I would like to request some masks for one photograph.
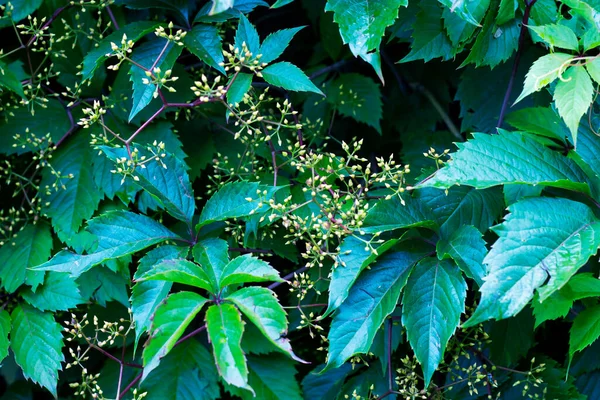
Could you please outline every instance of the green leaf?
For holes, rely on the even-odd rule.
[[[398,15],[398,10],[400,6],[407,6],[409,1],[403,0],[390,0],[386,1],[378,0],[328,0],[325,7],[325,12],[332,11],[334,14],[334,20],[339,26],[340,33],[345,44],[349,44],[351,52],[356,56],[369,53],[374,50],[378,50],[387,27],[393,24]]]
[[[585,64],[586,69],[590,76],[596,83],[600,84],[600,59],[597,58],[592,60],[588,60]]]
[[[557,140],[562,141],[569,136],[562,123],[560,118],[552,108],[548,107],[537,107],[533,108],[527,108],[515,111],[507,115],[505,121],[520,131],[531,133]]]
[[[66,273],[50,272],[47,275],[43,285],[35,291],[29,290],[22,294],[24,299],[33,306],[42,311],[57,311],[59,310],[66,311],[77,306],[85,301],[81,295],[78,286],[74,280]]]
[[[383,106],[381,98],[381,92],[379,86],[370,78],[360,74],[353,73],[351,74],[341,74],[332,84],[327,87],[327,101],[335,107],[336,111],[345,116],[353,118],[357,121],[361,122],[373,127],[381,134],[381,126],[380,121],[382,118]]]
[[[99,266],[82,274],[76,279],[83,297],[92,300],[104,308],[108,302],[117,301],[125,307],[129,308],[128,293],[128,287],[130,283],[129,271],[115,272],[107,267],[103,266]]]
[[[537,328],[539,325],[548,320],[554,320],[566,316],[573,305],[573,300],[571,300],[564,294],[562,289],[555,292],[542,302],[539,301],[539,297],[535,296],[532,303],[533,314],[535,318],[535,323],[534,327]]]
[[[249,376],[249,385],[255,390],[255,398],[250,392],[242,391],[236,394],[241,396],[243,400],[257,399],[266,400],[302,400],[301,392],[295,377],[296,371],[292,361],[280,355],[275,354],[271,354],[265,357],[248,356]]]
[[[61,350],[63,345],[62,336],[62,328],[54,319],[51,313],[42,312],[30,306],[24,304],[16,306],[11,315],[12,322],[11,335],[11,348],[14,353],[15,360],[22,369],[25,377],[49,390],[57,398],[57,391],[58,371],[62,369],[61,364],[64,360]]]
[[[588,29],[582,37],[583,47],[584,53],[592,49],[596,48],[600,46],[600,31],[593,29]],[[590,61],[594,61],[598,62],[598,58]]]
[[[482,237],[481,232],[475,227],[471,225],[465,225],[456,230],[446,239],[442,239],[437,242],[436,249],[438,258],[441,260],[449,258],[453,259],[463,272],[470,278],[474,279],[481,288],[486,273],[486,269],[483,263],[484,258],[487,252],[486,244]]]
[[[570,357],[577,352],[582,350],[597,340],[600,336],[600,306],[596,305],[581,312],[575,317],[570,331],[569,350]]]
[[[82,80],[87,80],[92,78],[96,70],[107,58],[106,54],[112,54],[111,42],[119,46],[125,34],[128,40],[132,40],[135,42],[147,34],[155,30],[155,29],[159,24],[152,21],[138,21],[127,25],[121,29],[112,33],[101,41],[97,47],[91,49],[86,55],[83,61],[82,76]]]
[[[31,271],[27,269],[43,263],[50,257],[52,248],[52,238],[49,226],[43,222],[39,222],[34,225],[28,225],[15,235],[0,248],[0,259],[2,262],[0,265],[0,284],[8,293],[12,293],[16,291],[18,287],[25,283],[33,286],[33,291],[43,281],[44,273]]]
[[[304,73],[303,71],[293,64],[286,62],[278,62],[267,67],[262,70],[261,71],[262,76],[266,82],[275,86],[291,91],[312,92],[323,95],[320,89],[316,87]]]
[[[11,316],[7,311],[3,309],[4,310],[0,310],[0,364],[8,354],[9,347],[10,343],[8,336],[11,329]]]
[[[410,243],[405,242],[393,252],[386,253],[367,271],[361,275],[351,289],[347,298],[338,309],[334,315],[328,337],[330,345],[327,365],[324,371],[339,367],[347,360],[357,354],[366,354],[369,350],[379,328],[387,316],[393,312],[396,307],[401,292],[414,265],[427,254],[428,248],[419,242]]]
[[[241,103],[245,95],[250,89],[253,77],[253,74],[242,73],[238,73],[237,75],[229,87],[229,89],[226,94],[227,98],[227,102],[231,105],[235,105],[237,103]]]
[[[39,139],[49,134],[53,144],[61,139],[64,135],[72,126],[64,107],[58,100],[52,99],[47,99],[46,108],[36,107],[34,116],[28,107],[23,107],[12,109],[8,115],[0,121],[0,152],[7,155],[16,154],[23,154],[34,150],[34,146],[22,144],[21,143],[34,135]],[[15,140],[15,135],[20,135],[20,140]]]
[[[541,39],[549,45],[551,49],[554,47],[576,51],[579,50],[578,40],[576,35],[570,27],[564,25],[554,24],[547,24],[549,25],[537,26],[529,26],[529,28],[541,37]]]
[[[366,243],[371,238],[365,237],[361,238],[354,236],[347,236],[340,245],[338,260],[338,265],[332,270],[329,292],[328,307],[324,315],[328,315],[340,306],[348,296],[349,291],[361,272],[372,263],[381,255],[394,246],[398,241],[398,239],[388,240],[381,244],[375,243],[371,243],[373,250]]]
[[[260,39],[257,32],[255,28],[249,21],[244,14],[240,14],[238,27],[236,31],[235,37],[235,41],[234,45],[242,54],[244,42],[248,50],[253,55],[257,55],[260,47]]]
[[[262,54],[260,61],[264,63],[269,63],[279,58],[284,51],[288,46],[293,37],[301,30],[305,27],[304,26],[293,28],[280,30],[273,33],[266,37],[260,47],[259,54]]]
[[[487,326],[491,326],[485,331],[489,333],[491,343],[489,346],[490,355],[489,356],[503,365],[515,365],[519,360],[527,355],[529,350],[534,345],[534,322],[529,306],[515,316],[510,318],[493,322]]]
[[[131,57],[134,62],[150,70],[157,68],[161,69],[160,77],[164,77],[165,71],[172,69],[175,62],[181,53],[182,47],[168,41],[164,38],[157,37],[150,41],[146,42],[140,46],[136,47]],[[146,71],[132,63],[129,73],[133,88],[133,102],[128,119],[129,122],[153,100],[157,85],[151,83],[147,84],[142,83],[144,79],[153,79],[146,76]]]
[[[559,77],[573,56],[565,53],[551,53],[541,57],[533,63],[526,76],[524,84],[523,90],[517,99],[514,104],[517,103],[530,94],[538,91],[551,83]]]
[[[279,275],[278,271],[276,270],[266,262],[255,257],[250,254],[246,254],[235,258],[231,261],[223,268],[219,281],[219,287],[223,288],[229,285],[234,285],[253,282],[263,282],[272,281],[283,282]]]
[[[432,228],[436,226],[435,217],[423,203],[407,195],[402,198],[394,194],[390,199],[383,199],[376,203],[374,207],[370,208],[364,221],[361,231],[369,233],[376,232],[381,232],[403,228],[420,227],[425,227]]]
[[[517,1],[513,0],[500,0],[500,4],[498,10],[498,14],[496,17],[496,23],[500,25],[504,24],[515,18],[515,13],[519,6]]]
[[[158,307],[153,317],[150,338],[146,343],[143,353],[143,361],[144,365],[142,381],[158,366],[161,359],[168,354],[187,327],[202,308],[208,300],[197,294],[189,292],[178,292],[167,297],[163,304]]]
[[[171,289],[172,283],[165,281],[146,281],[137,283],[133,286],[130,300],[133,319],[135,323],[136,341],[134,348],[137,348],[137,344],[141,335],[149,329],[151,325],[152,315],[158,306],[165,298]],[[145,256],[141,258],[135,276],[136,278],[142,275],[148,271],[156,264],[166,260],[184,257],[188,253],[188,248],[180,248],[173,246],[165,245],[149,251]]]
[[[135,280],[139,282],[148,281],[165,281],[189,285],[204,289],[214,293],[215,291],[206,272],[198,265],[184,259],[168,259],[160,262],[151,267],[149,270]]]
[[[11,0],[10,3],[13,7],[10,17],[14,22],[18,22],[22,20],[28,16],[34,13],[42,4],[44,0]],[[8,26],[12,25],[9,23],[3,24],[4,21],[0,21],[0,27]],[[6,4],[8,2],[3,0],[2,4]],[[6,14],[3,15],[6,16]]]
[[[586,70],[583,66],[572,66],[563,74],[563,78],[557,83],[554,95],[555,103],[559,114],[563,119],[570,130],[573,138],[575,147],[577,143],[577,133],[580,119],[588,110],[593,101],[594,95],[594,87],[591,79]]]
[[[501,26],[497,26],[495,19],[494,13],[488,12],[484,22],[482,31],[477,36],[477,38],[468,55],[461,65],[461,67],[473,62],[476,67],[485,66],[489,66],[493,69],[499,64],[509,59],[518,46],[518,40],[520,33],[520,20],[514,19]]]
[[[89,219],[97,208],[102,197],[101,192],[97,189],[93,179],[93,169],[90,159],[94,156],[89,143],[89,138],[82,133],[71,138],[53,154],[51,161],[52,169],[46,167],[42,173],[42,180],[40,184],[42,191],[42,212],[51,218],[53,227],[61,239],[66,241],[70,237],[78,232],[83,221]],[[54,171],[60,171],[61,176],[68,178],[57,179]]]
[[[249,287],[241,289],[226,297],[226,299],[234,303],[238,308],[260,331],[271,343],[297,361],[301,361],[293,352],[289,341],[285,336],[287,335],[288,325],[286,317],[286,313],[278,301],[274,292],[269,289],[260,287]]]
[[[248,370],[245,357],[241,347],[241,340],[244,328],[240,313],[233,304],[223,303],[217,305],[213,305],[208,308],[206,315],[206,323],[209,339],[212,344],[216,364],[222,378],[229,384],[246,389],[252,392],[254,391],[248,386]]]
[[[199,241],[193,248],[192,251],[194,259],[198,264],[200,264],[207,275],[212,285],[212,291],[216,294],[221,286],[220,285],[225,267],[229,264],[228,244],[225,240],[216,238],[210,238]]]
[[[207,201],[200,215],[199,222],[196,229],[212,222],[225,220],[231,218],[245,217],[269,209],[265,205],[281,187],[276,187],[263,185],[253,182],[244,182],[243,181],[225,184]]]
[[[463,1],[462,8],[466,10],[477,23],[475,24],[469,22],[456,12],[452,12],[450,8],[445,8],[443,11],[444,26],[453,45],[457,46],[461,43],[467,41],[471,36],[479,25],[479,21],[483,18],[490,4],[490,0],[485,0],[481,1]]]
[[[106,261],[131,254],[167,240],[177,240],[178,236],[170,231],[161,224],[146,216],[124,211],[109,211],[89,221],[87,231],[96,236],[99,245],[94,252],[86,255],[81,255],[65,250],[58,253],[49,261],[31,269],[43,271],[69,272],[72,276],[76,277],[94,266]]]
[[[442,261],[427,257],[416,265],[407,282],[402,301],[402,324],[406,327],[408,339],[415,354],[423,369],[425,387],[428,387],[432,376],[442,359],[448,342],[460,321],[460,315],[464,312],[467,286],[459,269],[450,261]]]
[[[469,6],[471,2],[467,0],[439,0],[442,4],[448,8],[452,13],[456,13],[460,18],[469,23],[475,26],[480,26],[479,22],[482,16],[480,16],[477,18],[473,15]]]
[[[117,4],[123,4],[129,8],[141,10],[145,10],[149,8],[157,8],[170,11],[174,13],[183,21],[187,22],[189,18],[189,11],[190,3],[185,0],[117,0]]]
[[[208,65],[222,73],[225,74],[224,67],[219,64],[223,62],[223,59],[221,37],[216,26],[200,24],[193,27],[193,29],[187,34],[183,40],[186,48],[193,54]]]
[[[167,155],[161,158],[160,162],[149,162],[136,168],[133,175],[135,183],[139,185],[144,191],[150,195],[170,214],[174,217],[186,223],[189,227],[190,233],[192,229],[192,220],[195,210],[195,202],[194,195],[185,163],[174,155],[164,153]],[[100,146],[100,148],[111,160],[115,161],[120,158],[127,158],[128,154],[125,148],[117,148],[106,146]]]
[[[196,398],[206,400],[213,400],[219,398],[218,375],[209,351],[197,340],[187,340],[175,348],[166,355],[158,367],[152,371],[142,384],[141,392],[147,392],[146,400],[182,400]]]
[[[22,86],[20,81],[17,77],[8,67],[6,63],[0,61],[0,87],[3,87],[17,94],[22,97],[25,97]]]
[[[509,206],[510,213],[503,224],[497,226],[493,229],[499,237],[484,260],[484,264],[488,265],[488,274],[481,289],[482,297],[479,305],[472,317],[463,326],[472,326],[489,319],[502,319],[515,315],[532,299],[535,289],[539,291],[541,302],[563,286],[580,267],[595,253],[600,243],[600,222],[586,205],[570,200],[559,198],[529,198]]]
[[[409,54],[399,61],[402,63],[421,59],[426,62],[436,58],[441,58],[444,60],[449,60],[454,56],[455,51],[444,29],[442,16],[444,11],[437,0],[424,0],[419,2],[420,10],[413,25],[413,30],[412,34],[413,40]]]
[[[508,184],[503,187],[504,195],[504,199],[507,206],[512,204],[518,201],[528,197],[539,197],[544,188],[541,186],[535,186],[523,184]]]
[[[456,184],[472,186],[478,188],[484,188],[511,183],[522,183],[536,185],[544,185],[589,193],[589,189],[586,176],[574,162],[558,153],[547,148],[525,133],[500,131],[498,135],[490,135],[482,133],[475,133],[472,139],[464,143],[458,143],[458,152],[452,154],[452,160],[432,177],[421,185],[427,187],[448,188]]]
[[[234,0],[212,0],[212,6],[209,12],[209,15],[212,15],[220,13],[225,11],[233,7],[234,5]]]

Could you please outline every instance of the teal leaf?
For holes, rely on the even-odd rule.
[[[213,15],[221,13],[233,7],[234,5],[234,0],[212,0],[212,6],[209,12],[209,15]]]
[[[328,0],[325,7],[325,12],[332,11],[334,14],[334,20],[339,26],[340,33],[345,44],[349,44],[350,49],[354,56],[358,56],[362,54],[366,54],[379,49],[386,28],[393,24],[398,15],[398,10],[400,6],[407,6],[409,1],[403,0],[390,0],[386,1],[378,0]]]
[[[136,342],[135,349],[142,334],[150,329],[152,316],[158,306],[165,298],[171,289],[172,283],[165,281],[145,281],[136,283],[133,287],[130,300],[133,319],[135,323]],[[136,277],[143,274],[151,269],[156,264],[162,261],[172,259],[184,257],[187,254],[188,248],[180,248],[169,245],[165,245],[149,251],[145,256],[141,258],[135,276]]]
[[[597,340],[600,336],[600,306],[596,305],[581,312],[575,317],[570,332],[569,349],[569,353],[571,356],[575,353],[582,350]]]
[[[346,363],[338,368],[332,369],[322,373],[318,372],[323,370],[324,365],[317,366],[312,372],[306,375],[302,381],[302,386],[304,394],[304,399],[317,400],[328,400],[336,397],[339,393],[345,380],[354,370],[353,366],[349,363]]]
[[[513,0],[500,0],[500,4],[498,8],[498,14],[496,17],[496,24],[502,25],[506,23],[515,18],[515,13],[519,6],[517,1]],[[532,7],[535,8],[537,7]]]
[[[259,399],[270,400],[302,400],[303,398],[295,376],[297,372],[293,365],[293,361],[276,354],[270,354],[266,357],[248,356],[249,376],[249,385],[255,390],[255,398],[249,391],[242,391],[236,394],[241,396],[243,400]]]
[[[124,5],[130,9],[145,10],[149,8],[157,8],[173,12],[178,16],[180,20],[187,22],[189,18],[189,11],[190,3],[185,0],[117,0],[116,3]]]
[[[78,285],[83,298],[91,300],[106,308],[106,304],[112,301],[116,301],[127,308],[129,307],[128,294],[128,288],[131,283],[128,270],[116,272],[105,266],[100,266],[93,269],[86,271],[77,278]]]
[[[414,265],[427,254],[427,247],[418,242],[411,243],[405,242],[394,251],[385,253],[368,271],[363,273],[352,287],[348,296],[334,315],[328,337],[329,343],[329,353],[327,366],[324,371],[339,367],[347,360],[357,354],[366,354],[370,349],[376,334],[386,317],[392,313],[395,309],[402,290]]]
[[[89,144],[89,137],[83,134],[72,136],[63,146],[56,151],[51,160],[52,168],[45,168],[42,173],[42,180],[40,184],[42,191],[42,212],[51,218],[53,227],[61,239],[66,240],[78,231],[83,221],[89,219],[97,208],[101,199],[101,193],[97,188],[93,179],[93,168],[90,160],[93,156],[93,152]],[[60,171],[62,178],[58,180],[53,171]]]
[[[490,4],[490,0],[485,0],[481,1],[464,1],[461,6],[471,15],[472,20],[478,22],[474,24],[465,19],[458,13],[451,11],[451,8],[445,8],[443,11],[444,26],[453,45],[457,46],[461,43],[467,41],[471,37],[487,10]],[[508,1],[511,2],[515,2],[512,0]],[[504,3],[507,1],[501,1]]]
[[[222,269],[219,285],[221,289],[229,285],[233,285],[254,282],[263,282],[272,281],[283,282],[279,275],[278,271],[276,270],[266,262],[255,257],[250,254],[248,254],[234,258]]]
[[[533,298],[534,290],[538,290],[541,302],[563,286],[580,267],[595,253],[600,243],[600,222],[586,205],[570,200],[559,198],[529,198],[509,206],[510,212],[503,223],[492,229],[499,237],[484,260],[484,264],[488,265],[488,274],[480,290],[482,295],[480,303],[474,314],[464,325],[466,327],[475,325],[489,319],[502,319],[515,315]]]
[[[159,68],[161,71],[160,75],[155,74],[153,75],[163,77],[166,71],[172,69],[175,62],[181,53],[182,47],[170,42],[164,38],[157,37],[150,41],[146,42],[135,49],[131,57],[133,61],[149,70]],[[157,91],[157,85],[152,83],[147,84],[143,83],[143,79],[152,80],[146,75],[146,71],[132,63],[129,73],[133,88],[133,102],[128,118],[129,122],[152,101]]]
[[[413,30],[412,35],[413,39],[410,52],[399,61],[403,63],[422,59],[426,62],[436,58],[441,58],[444,60],[450,60],[454,55],[455,51],[444,29],[442,16],[443,12],[442,8],[436,0],[424,0],[419,3],[420,10],[413,25]]]
[[[316,87],[304,73],[303,71],[296,66],[287,62],[278,62],[267,67],[262,70],[261,71],[262,76],[267,83],[290,91],[311,92],[323,95],[320,89]]]
[[[232,76],[233,81],[230,85],[226,95],[227,101],[230,105],[234,105],[242,102],[244,96],[250,89],[253,77],[252,74],[243,73],[239,73],[235,76],[235,80]]]
[[[383,254],[395,245],[399,239],[388,240],[380,244],[375,241],[371,243],[371,248],[367,243],[372,238],[366,237],[347,236],[340,245],[339,254],[337,261],[338,265],[332,270],[329,292],[328,307],[324,315],[328,315],[340,306],[347,297],[351,288],[361,272]]]
[[[161,359],[167,355],[184,332],[187,327],[202,308],[208,300],[197,294],[189,292],[180,292],[168,296],[164,302],[157,309],[153,317],[151,330],[149,339],[146,343],[143,353],[143,361],[144,365],[142,381],[158,366]]]
[[[594,95],[594,87],[591,79],[584,66],[572,66],[563,75],[562,79],[557,83],[554,95],[555,104],[559,114],[563,119],[571,132],[575,147],[577,144],[577,133],[580,119],[588,110],[593,101]]]
[[[10,343],[9,339],[9,335],[11,328],[11,316],[7,311],[3,309],[4,310],[0,310],[0,364],[8,354],[9,347]]]
[[[436,247],[437,255],[440,260],[449,258],[453,259],[463,272],[470,278],[474,279],[479,286],[483,285],[483,280],[486,274],[486,269],[483,263],[484,258],[487,253],[486,243],[482,238],[482,234],[478,229],[471,225],[464,225],[450,234],[449,238],[439,240]]]
[[[160,161],[149,162],[135,168],[132,175],[135,183],[139,186],[154,199],[170,214],[174,217],[186,223],[191,231],[192,227],[192,220],[195,210],[195,202],[194,195],[185,163],[177,157],[172,154],[164,153],[166,157],[161,157]],[[126,149],[104,146],[99,146],[112,161],[128,157]]]
[[[262,56],[259,60],[264,63],[269,63],[279,58],[284,51],[288,46],[293,37],[303,28],[303,26],[294,28],[279,30],[267,36],[261,45],[259,52]]]
[[[564,71],[569,62],[573,57],[572,55],[563,53],[551,53],[541,57],[533,63],[526,76],[524,84],[523,90],[517,99],[514,104],[517,103],[530,94],[538,91],[551,83],[559,77]]]
[[[286,337],[288,329],[288,323],[286,317],[286,313],[283,308],[279,303],[274,292],[266,288],[258,287],[248,287],[241,289],[226,297],[226,299],[234,303],[238,308],[260,331],[271,343],[297,361],[301,361],[293,352],[289,341]]]
[[[506,116],[505,121],[518,130],[561,141],[564,141],[568,134],[563,125],[560,118],[552,108],[548,107],[534,107],[532,108],[526,108],[512,112]]]
[[[33,286],[33,291],[43,281],[44,273],[40,272],[29,271],[28,268],[44,263],[50,257],[52,248],[52,238],[49,226],[43,222],[39,222],[34,225],[28,225],[15,235],[0,248],[0,260],[3,260],[0,266],[0,284],[8,293],[12,293],[16,291],[18,287],[25,283]]]
[[[209,351],[198,340],[187,340],[169,352],[164,358],[158,367],[153,370],[141,385],[141,391],[149,393],[144,398],[148,400],[179,400],[196,398],[204,400],[214,400],[220,398],[220,392],[218,382],[218,375]]]
[[[423,369],[425,387],[428,387],[432,376],[443,358],[446,346],[450,338],[459,324],[461,315],[464,311],[467,285],[463,278],[459,269],[450,261],[442,261],[431,258],[426,258],[417,264],[407,281],[402,301],[402,323],[406,327],[408,340]]]
[[[457,144],[459,151],[451,155],[452,159],[430,179],[421,184],[426,187],[448,188],[456,184],[472,186],[478,188],[484,188],[511,183],[521,183],[550,186],[589,193],[587,178],[575,162],[547,148],[525,133],[501,131],[498,135],[490,135],[482,133],[475,133],[472,139],[464,143]]]
[[[47,389],[57,398],[57,392],[58,372],[61,368],[61,362],[64,362],[64,357],[61,351],[63,346],[62,335],[62,328],[54,319],[52,313],[42,312],[28,305],[23,304],[16,306],[11,315],[12,322],[11,335],[11,348],[14,353],[15,360],[22,370],[25,378],[29,379]]]
[[[420,201],[407,195],[402,198],[394,194],[390,199],[383,199],[377,202],[374,207],[370,208],[364,221],[364,225],[361,228],[361,232],[371,233],[374,232],[381,232],[403,228],[420,227],[425,227],[432,228],[436,226],[435,217],[427,207]]]
[[[97,47],[92,48],[86,55],[83,61],[83,67],[81,72],[83,80],[87,80],[92,78],[97,68],[107,59],[106,55],[112,53],[111,42],[120,45],[123,35],[126,35],[127,39],[135,42],[147,34],[154,31],[159,24],[152,21],[138,21],[127,25],[121,29],[112,33],[106,37],[99,43]]]
[[[96,236],[98,247],[88,255],[81,255],[64,250],[58,253],[49,261],[31,269],[43,271],[69,272],[74,277],[105,261],[131,254],[167,240],[175,240],[180,238],[161,224],[146,216],[124,211],[109,211],[89,221],[87,231]]]
[[[219,65],[224,61],[222,51],[221,37],[216,26],[202,24],[194,26],[192,30],[186,35],[183,41],[187,49],[193,54],[208,65],[222,73],[225,74],[224,66]]]
[[[448,8],[452,13],[456,13],[459,17],[470,24],[476,26],[480,26],[479,22],[482,16],[480,16],[477,18],[473,15],[469,6],[471,2],[464,0],[439,0],[442,4]]]
[[[215,361],[219,372],[222,378],[229,384],[252,391],[248,384],[248,369],[245,357],[241,347],[241,340],[244,328],[240,313],[233,304],[224,303],[216,305],[213,305],[208,308],[206,315],[206,323],[209,339],[212,344]]]
[[[545,42],[549,45],[551,49],[554,47],[576,51],[579,49],[578,40],[574,31],[569,27],[565,25],[553,24],[547,24],[549,25],[537,26],[529,26],[528,28],[535,32]]]
[[[85,301],[81,295],[77,284],[67,273],[50,272],[47,274],[43,285],[35,291],[29,290],[22,294],[23,298],[30,304],[42,311],[66,311],[77,306]]]
[[[238,27],[236,31],[234,45],[239,51],[243,53],[243,44],[245,44],[249,52],[253,55],[257,55],[260,47],[260,39],[258,34],[255,28],[249,21],[244,14],[240,14]]]
[[[211,222],[221,221],[232,218],[246,217],[267,210],[268,202],[281,187],[268,186],[253,182],[245,182],[244,181],[224,184],[206,203],[201,212],[197,229]]]
[[[22,97],[25,97],[22,86],[20,81],[14,73],[9,69],[7,64],[1,61],[0,62],[0,86],[17,94]]]
[[[167,259],[156,264],[135,280],[139,282],[148,281],[165,281],[193,286],[214,292],[211,282],[205,271],[198,265],[185,259]]]
[[[333,105],[339,114],[355,119],[356,121],[364,123],[374,128],[381,134],[381,122],[383,111],[383,107],[380,88],[371,78],[360,74],[353,73],[351,74],[342,74],[331,84],[326,87],[327,101]]]

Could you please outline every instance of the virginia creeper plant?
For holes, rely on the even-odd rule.
[[[347,399],[600,399],[600,304],[600,266],[596,254],[600,244],[600,50],[600,3],[596,0],[421,0],[231,0],[187,1],[123,0],[0,0],[0,329],[0,399]]]

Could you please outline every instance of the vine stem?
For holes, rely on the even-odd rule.
[[[497,125],[497,129],[502,126],[510,98],[511,93],[523,50],[523,48],[527,31],[527,26],[531,11],[533,6],[537,0],[531,0],[526,2],[526,5],[523,17],[518,43],[518,47],[513,64],[512,70],[504,97]]]

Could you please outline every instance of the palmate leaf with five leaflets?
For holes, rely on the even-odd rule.
[[[472,317],[463,324],[466,328],[490,319],[503,319],[517,314],[532,298],[537,288],[541,302],[563,286],[590,257],[595,254],[600,243],[600,222],[589,207],[581,203],[561,198],[528,198],[509,206],[510,213],[502,224],[493,228],[499,238],[483,261],[488,267],[488,274],[480,290],[482,295],[480,303]]]
[[[460,271],[454,263],[446,260],[441,261],[433,258],[426,258],[416,265],[407,282],[402,301],[403,308],[402,323],[406,327],[408,340],[423,368],[425,387],[428,387],[432,376],[442,359],[448,341],[453,334],[460,321],[460,316],[464,311],[467,285]]]

